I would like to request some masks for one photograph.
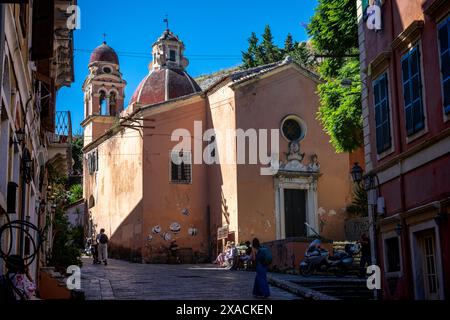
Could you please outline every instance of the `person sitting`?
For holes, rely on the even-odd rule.
[[[28,270],[22,257],[18,255],[11,255],[6,260],[7,273],[0,277],[0,300],[39,300],[36,296],[36,286]]]
[[[235,245],[233,241],[232,243],[231,241],[230,246],[225,258],[226,260],[227,269],[232,270],[236,270],[238,263],[238,250]]]
[[[225,251],[220,253],[217,257],[215,261],[212,263],[217,264],[218,264],[219,267],[224,267],[226,263],[226,258],[228,254],[231,249],[230,242],[228,242],[226,246],[226,247]]]
[[[246,270],[250,269],[251,264],[252,260],[252,249],[251,244],[248,240],[246,243],[245,241],[245,247],[246,245],[245,251],[243,255],[239,257],[240,261],[242,261],[243,265],[243,268]]]

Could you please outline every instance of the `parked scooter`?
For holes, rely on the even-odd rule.
[[[300,263],[299,270],[301,275],[306,276],[310,276],[316,271],[333,272],[337,276],[344,276],[352,266],[354,261],[354,256],[358,254],[361,248],[359,244],[347,244],[344,251],[336,251],[333,256],[330,257],[328,250],[321,248],[321,239],[316,239],[312,241],[305,254],[305,259]],[[304,224],[309,228],[320,238],[322,237],[308,224]]]
[[[311,276],[315,271],[332,272],[337,276],[344,276],[352,266],[354,261],[354,257],[360,250],[360,246],[357,244],[347,244],[345,247],[345,251],[337,251],[331,258],[328,251],[320,247],[320,240],[317,239],[313,241],[305,254],[305,259],[300,264],[300,274],[303,276]]]

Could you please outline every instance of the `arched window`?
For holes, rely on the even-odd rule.
[[[107,109],[107,105],[106,92],[102,90],[101,92],[100,90],[99,105],[99,114],[102,115],[106,115],[108,111]]]
[[[115,116],[117,112],[116,106],[117,107],[116,97],[116,93],[114,91],[110,93],[109,100],[109,106],[110,111],[109,113],[111,116]]]
[[[95,200],[92,194],[89,198],[88,203],[88,207],[89,209],[95,206]]]

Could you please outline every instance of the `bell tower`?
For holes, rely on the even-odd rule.
[[[124,109],[124,93],[126,82],[122,77],[120,70],[118,56],[114,50],[104,42],[92,52],[88,66],[89,73],[83,85],[84,99],[84,119],[81,124],[84,130],[84,144],[86,145],[95,140],[105,132],[110,129],[116,119]]]
[[[182,41],[168,29],[166,29],[153,45],[152,48],[152,54],[153,60],[150,66],[150,71],[158,70],[164,67],[183,70],[187,67],[189,63],[188,59],[184,57],[183,52],[184,54],[185,47]]]

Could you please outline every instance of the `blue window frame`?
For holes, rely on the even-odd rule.
[[[416,46],[402,57],[402,70],[403,90],[405,113],[405,118],[407,135],[410,136],[425,128],[425,122],[423,106],[422,87],[421,71],[420,54],[419,47]]]
[[[440,51],[441,71],[442,81],[443,99],[443,103],[444,109],[446,114],[450,114],[450,17],[448,17],[438,25],[438,29],[439,45]]]
[[[389,97],[388,82],[387,73],[385,73],[374,81],[373,87],[374,93],[375,124],[376,126],[376,139],[377,153],[379,154],[387,150],[391,147],[390,117],[389,102]]]

